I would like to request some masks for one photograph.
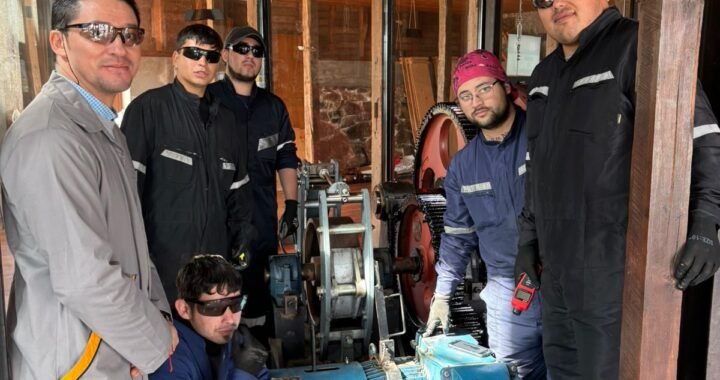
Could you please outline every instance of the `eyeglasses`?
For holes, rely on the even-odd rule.
[[[195,47],[183,47],[177,50],[182,51],[182,55],[192,60],[197,61],[204,57],[205,57],[208,63],[214,64],[218,63],[221,57],[220,52],[213,50],[206,50],[201,48]]]
[[[238,296],[208,301],[202,301],[194,299],[186,299],[187,302],[197,305],[198,312],[203,315],[215,317],[223,315],[228,307],[229,307],[232,313],[238,313],[244,309],[247,299],[247,295],[238,295]]]
[[[476,87],[474,93],[467,91],[462,92],[458,97],[459,100],[464,103],[470,103],[476,97],[485,98],[489,95],[494,85],[502,82],[499,80],[495,80],[494,82]]]
[[[535,8],[542,9],[548,8],[552,6],[554,2],[554,0],[533,0],[533,4]]]
[[[145,33],[144,29],[134,26],[119,28],[113,26],[106,23],[92,22],[94,23],[84,23],[68,25],[58,30],[63,32],[73,28],[78,29],[82,36],[90,41],[105,45],[113,43],[116,37],[120,36],[122,43],[129,47],[140,45],[143,42]]]
[[[233,51],[242,55],[246,55],[248,52],[252,52],[253,57],[258,58],[262,58],[264,55],[264,48],[261,46],[254,46],[243,43],[239,43],[234,45],[227,45],[227,48]]]

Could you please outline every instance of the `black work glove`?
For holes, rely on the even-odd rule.
[[[285,210],[281,219],[279,229],[278,235],[281,240],[295,233],[299,225],[297,214],[297,210],[298,202],[295,200],[285,200]]]
[[[540,284],[539,277],[540,261],[538,251],[536,245],[524,245],[519,247],[518,254],[515,263],[514,272],[515,284],[519,283],[523,273],[526,273],[532,282],[539,285]]]
[[[248,239],[241,239],[238,246],[232,249],[230,261],[237,270],[242,271],[248,268],[252,257],[250,251],[250,244]]]
[[[683,290],[690,286],[696,285],[708,279],[717,271],[720,266],[720,245],[718,241],[717,227],[715,221],[709,217],[700,215],[696,215],[690,219],[687,241],[682,251],[676,259],[674,273],[677,288]]]
[[[234,367],[255,376],[262,370],[266,363],[268,356],[267,352],[261,343],[254,338],[246,326],[240,325],[239,329],[234,333],[233,340],[233,347],[232,358]]]

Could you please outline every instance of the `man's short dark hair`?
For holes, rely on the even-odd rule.
[[[198,299],[203,293],[210,294],[213,290],[227,294],[233,293],[242,289],[242,278],[239,272],[226,260],[222,256],[216,255],[199,255],[194,257],[180,269],[176,279],[176,285],[179,299]]]
[[[52,4],[51,21],[52,29],[57,30],[62,30],[73,20],[74,20],[78,13],[80,8],[80,0],[54,0]],[[136,0],[119,0],[130,6],[137,20],[137,25],[140,26],[140,15]]]
[[[180,49],[186,41],[193,40],[198,44],[205,44],[209,45],[214,49],[218,51],[222,49],[222,39],[218,33],[215,30],[208,26],[203,24],[192,24],[182,29],[178,34],[176,42],[175,50]]]

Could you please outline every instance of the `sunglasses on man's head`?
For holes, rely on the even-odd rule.
[[[533,4],[535,8],[542,9],[548,8],[552,6],[554,2],[554,0],[533,0]]]
[[[238,296],[208,301],[202,301],[194,299],[186,299],[187,302],[197,305],[198,312],[203,315],[215,317],[223,315],[229,307],[232,313],[236,313],[242,311],[247,301],[247,295],[238,295]]]
[[[122,43],[130,47],[140,45],[144,38],[144,29],[134,26],[119,28],[113,26],[106,23],[93,22],[91,23],[84,23],[68,25],[58,30],[65,32],[71,29],[78,29],[81,35],[85,38],[93,42],[106,45],[112,43],[119,35]]]
[[[264,55],[264,48],[261,46],[253,46],[243,43],[239,43],[234,45],[228,45],[227,48],[236,52],[242,55],[246,55],[248,52],[252,52],[253,57],[258,58],[262,58]]]
[[[221,56],[220,52],[213,50],[207,50],[197,47],[183,47],[177,50],[182,51],[183,56],[196,61],[200,60],[203,57],[205,57],[208,63],[214,64],[219,62]]]

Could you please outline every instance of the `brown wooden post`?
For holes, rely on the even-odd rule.
[[[383,35],[383,4],[385,0],[373,0],[371,7],[371,108],[372,115],[371,118],[371,189],[373,189],[383,181],[383,172],[382,151],[383,147],[382,134],[382,121],[384,117],[382,103],[383,84],[382,59]],[[373,235],[374,247],[384,246],[385,232],[385,223],[375,217],[374,213],[372,213]],[[392,82],[385,85],[393,86]]]
[[[23,95],[21,73],[23,69],[20,64],[21,60],[20,41],[21,43],[23,32],[23,14],[20,2],[14,1],[7,3],[0,15],[0,51],[3,55],[3,59],[0,59],[0,101],[0,135],[4,136],[5,132],[10,125],[12,116],[14,111],[22,111],[23,107]]]
[[[0,136],[4,136],[5,132],[12,122],[12,115],[23,110],[23,102],[21,55],[20,43],[24,34],[22,1],[9,1],[0,13],[0,53],[2,57],[0,61],[0,107]],[[7,349],[4,295],[2,283],[3,278],[0,272],[0,380],[9,379]]]
[[[479,48],[478,41],[479,11],[479,0],[467,0],[467,20],[466,41],[465,51],[472,51]]]
[[[163,0],[151,0],[151,14],[152,16],[150,21],[151,25],[152,36],[154,41],[155,51],[162,52],[165,50],[166,41],[165,20],[163,9]]]
[[[686,239],[692,146],[692,131],[699,43],[703,4],[703,0],[686,0],[681,2],[665,0],[639,2],[639,29],[636,91],[637,95],[629,206],[620,367],[620,379],[672,379],[676,378],[682,293],[675,289],[672,274],[673,257]]]
[[[314,87],[314,76],[316,71],[319,40],[317,24],[317,4],[316,0],[302,0],[302,23],[303,29],[302,33],[303,45],[303,71],[304,93],[304,122],[305,144],[305,159],[310,162],[315,162],[314,147],[314,116],[318,109],[319,100],[317,91]]]
[[[449,92],[450,82],[450,68],[451,60],[448,54],[448,25],[450,21],[452,0],[438,0],[439,9],[438,48],[437,81],[437,87],[436,102],[440,102],[447,101]]]
[[[40,51],[40,47],[38,43],[37,16],[35,9],[34,1],[30,0],[23,0],[24,23],[25,39],[25,59],[26,73],[30,88],[30,92],[33,98],[39,93],[43,83],[39,58]]]
[[[258,0],[247,0],[247,6],[246,10],[247,20],[247,25],[252,27],[257,30],[258,26]],[[266,41],[269,43],[272,41]]]

